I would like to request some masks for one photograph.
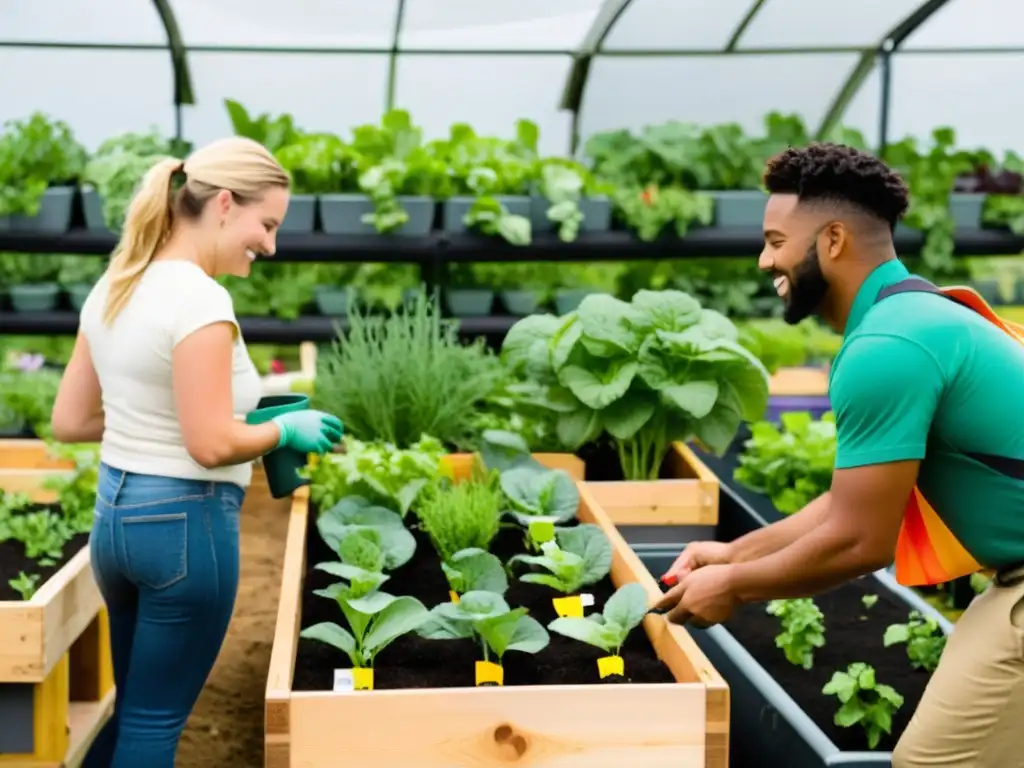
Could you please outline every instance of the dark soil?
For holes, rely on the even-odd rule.
[[[26,556],[24,546],[20,541],[8,540],[0,543],[0,601],[22,601],[21,595],[10,586],[9,581],[17,578],[21,571],[29,575],[36,574],[40,576],[36,586],[37,590],[53,575],[87,545],[90,535],[85,533],[76,535],[64,545],[62,558],[53,565],[44,566]],[[45,508],[41,506],[35,506],[23,511],[30,512]],[[52,511],[57,512],[57,506],[49,506]]]
[[[577,452],[577,456],[585,462],[585,481],[625,481],[616,446],[610,440],[602,440],[597,442],[586,444]],[[667,459],[662,466],[659,475],[660,479],[675,479],[670,470],[669,472]]]
[[[396,640],[375,659],[374,687],[378,689],[470,687],[475,686],[475,661],[483,659],[477,644],[468,640],[427,640],[411,634]],[[505,686],[575,684],[613,682],[612,678],[601,681],[595,661],[606,653],[594,647],[550,632],[551,644],[537,655],[510,651],[503,660]],[[416,553],[410,562],[393,572],[383,590],[414,596],[429,608],[448,600],[448,585],[429,537],[416,529],[413,514],[406,520],[417,541]],[[311,504],[307,543],[307,569],[302,600],[302,628],[327,620],[345,626],[344,618],[336,603],[312,593],[339,580],[314,568],[315,564],[338,559],[319,537],[315,523],[317,509]],[[299,638],[292,690],[332,690],[334,669],[352,667],[347,655],[322,642]],[[675,683],[669,669],[658,658],[642,627],[632,631],[621,653],[629,683]],[[546,626],[557,617],[551,601],[560,595],[545,587],[513,581],[504,597],[510,606],[528,608],[530,615]],[[502,529],[490,548],[503,562],[523,551],[521,531]],[[608,577],[583,589],[595,597],[594,611],[599,610],[616,589]]]
[[[825,646],[815,651],[813,668],[806,671],[789,663],[773,640],[780,630],[778,619],[766,613],[764,604],[744,605],[725,626],[748,651],[841,750],[867,750],[865,731],[859,727],[841,728],[832,723],[839,700],[821,693],[835,671],[845,670],[852,662],[864,662],[875,668],[878,682],[890,685],[904,697],[904,703],[894,716],[892,734],[879,743],[877,750],[891,752],[914,712],[930,677],[928,673],[912,668],[907,657],[905,644],[884,648],[882,641],[887,626],[907,622],[909,608],[876,588],[872,579],[864,577],[814,599],[825,618]],[[860,600],[866,594],[877,594],[879,599],[869,610]]]

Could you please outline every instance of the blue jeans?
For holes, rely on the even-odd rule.
[[[114,715],[97,737],[82,768],[173,768],[180,735],[217,657],[233,611],[239,576],[239,516],[245,490],[232,483],[187,480],[129,473],[102,464],[100,469],[95,517],[90,539],[91,566],[109,613],[114,674],[117,693]]]

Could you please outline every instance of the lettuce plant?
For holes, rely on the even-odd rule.
[[[582,524],[574,528],[556,529],[556,541],[549,541],[540,545],[542,555],[516,555],[509,560],[509,566],[523,564],[543,568],[548,573],[527,573],[519,577],[520,581],[544,585],[566,595],[576,594],[583,586],[598,582],[609,573],[612,561],[612,547],[602,530],[596,525]]]
[[[499,558],[491,553],[479,548],[467,548],[454,553],[447,561],[443,561],[441,565],[451,590],[457,594],[462,594],[475,591],[485,591],[503,595],[508,590],[508,578],[504,567]]]
[[[649,609],[647,593],[643,586],[635,582],[621,586],[607,601],[602,613],[590,614],[584,618],[568,617],[555,619],[547,626],[550,631],[583,642],[601,649],[610,654],[619,655],[622,647],[631,631],[640,624]]]
[[[893,715],[904,703],[904,697],[890,686],[877,682],[874,667],[862,662],[856,662],[849,665],[846,671],[836,671],[822,690],[822,694],[835,696],[840,704],[834,716],[836,726],[847,728],[858,724],[864,729],[869,749],[876,749],[883,735],[891,733]]]
[[[379,591],[379,587],[390,578],[382,573],[343,563],[320,563],[316,568],[346,580],[314,592],[319,596],[335,600],[346,618],[349,630],[331,622],[321,622],[303,630],[299,636],[326,643],[348,654],[354,668],[372,668],[377,655],[394,640],[420,627],[430,616],[426,607],[415,598],[408,596],[395,596]]]
[[[548,633],[540,623],[528,615],[525,608],[511,608],[500,594],[486,591],[471,591],[463,595],[458,602],[442,603],[431,610],[429,619],[416,630],[419,635],[427,639],[447,640],[473,638],[480,643],[483,659],[490,662],[492,654],[499,666],[506,652],[515,651],[534,654],[542,650],[551,642]]]
[[[809,598],[796,598],[770,601],[766,609],[767,613],[779,618],[782,630],[775,638],[776,647],[782,649],[786,658],[790,663],[807,670],[812,669],[814,649],[825,646],[825,633],[824,616],[813,600]]]
[[[910,664],[915,668],[931,672],[936,670],[948,638],[939,628],[937,621],[931,617],[925,617],[920,611],[910,611],[908,623],[891,625],[886,629],[883,639],[883,646],[888,647],[896,644],[905,643]]]
[[[531,316],[517,322],[506,336],[501,353],[507,365],[533,387],[533,401],[558,414],[557,429],[559,438],[571,452],[607,433],[616,446],[624,476],[631,480],[656,479],[671,443],[697,438],[715,453],[724,453],[742,422],[760,419],[767,405],[769,374],[759,360],[738,342],[738,330],[723,314],[703,309],[695,299],[683,292],[640,290],[627,302],[602,293],[587,296],[575,311],[560,318],[549,314]]]
[[[358,543],[348,544],[348,556],[354,558],[356,551],[353,547],[359,546],[361,551],[360,560],[373,562],[376,556],[365,552],[371,548],[378,550],[381,566],[370,570],[393,570],[408,562],[415,552],[416,544],[415,538],[404,525],[401,516],[392,510],[372,504],[362,497],[349,496],[321,513],[317,520],[318,531],[324,542],[344,560],[346,559],[345,545],[352,534],[360,534]]]

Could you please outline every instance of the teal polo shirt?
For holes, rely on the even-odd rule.
[[[1024,483],[991,468],[966,454],[985,454],[1024,460],[1024,346],[971,310],[943,296],[918,292],[892,295],[876,303],[880,290],[912,276],[900,261],[894,259],[877,267],[864,282],[854,300],[841,347],[830,372],[829,392],[838,432],[836,470],[904,460],[922,460],[917,485],[952,533],[983,567],[997,568],[1024,561]]]

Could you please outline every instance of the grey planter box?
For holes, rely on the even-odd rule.
[[[0,216],[0,232],[6,232],[10,230],[10,216]]]
[[[714,199],[715,203],[714,228],[749,228],[762,226],[767,195],[759,190],[730,190],[728,191],[713,191],[709,193]]]
[[[56,283],[41,283],[37,284],[23,284],[11,286],[9,292],[11,303],[16,312],[26,312],[49,311],[54,309],[60,294],[60,286]]]
[[[738,768],[773,766],[789,768],[879,768],[891,766],[891,751],[841,751],[782,687],[724,626],[717,626],[706,630],[687,628],[691,635],[730,688],[730,763]],[[700,458],[720,479],[719,524],[715,528],[661,526],[622,532],[651,573],[658,578],[666,571],[687,542],[699,539],[729,541],[783,518],[764,497],[746,490],[731,480],[735,461],[730,452],[720,459],[698,451]],[[874,582],[871,591],[905,604],[908,612],[915,610],[935,619],[944,633],[950,634],[954,626],[915,592],[899,585],[885,569],[866,577]],[[747,435],[740,434],[735,444],[740,445]]]
[[[987,196],[983,193],[952,193],[949,200],[949,209],[957,229],[978,229],[982,227],[982,218],[984,203]]]
[[[579,202],[579,208],[584,217],[580,227],[580,232],[604,232],[609,230],[611,225],[611,201],[605,196],[583,197]],[[531,228],[533,232],[552,232],[557,231],[557,224],[547,219],[547,211],[550,206],[549,201],[540,194],[530,196],[530,212]]]
[[[372,213],[374,209],[373,203],[364,195],[354,194],[333,194],[320,196],[321,225],[324,232],[329,234],[368,235],[378,235],[376,228],[371,224],[365,223],[361,220],[363,215]],[[400,196],[396,199],[409,215],[408,221],[396,230],[380,235],[423,236],[429,235],[432,229],[436,204],[432,198],[424,196]]]
[[[107,233],[111,231],[107,225],[105,220],[103,208],[103,199],[96,189],[91,186],[84,186],[81,191],[85,221],[87,230],[91,232],[98,232]]]
[[[448,289],[445,294],[446,302],[451,314],[457,317],[473,317],[490,315],[495,295],[494,291],[482,289]]]
[[[599,292],[593,289],[558,289],[555,293],[555,302],[556,310],[559,315],[564,315],[575,310],[583,299],[590,295]]]
[[[992,306],[1000,305],[1004,303],[1000,288],[999,281],[993,277],[973,280],[970,285]]]
[[[93,284],[83,283],[66,286],[66,290],[71,305],[74,310],[80,312],[84,303],[93,287]]]
[[[539,294],[537,291],[521,289],[522,290],[506,290],[501,292],[500,295],[503,305],[511,315],[520,316],[524,316],[529,315],[535,312],[539,305]]]
[[[458,196],[450,198],[443,203],[443,232],[450,234],[464,233],[468,230],[463,220],[477,198],[469,196]],[[530,197],[525,196],[494,196],[498,201],[504,205],[510,214],[522,216],[529,219],[531,215],[531,206]]]
[[[314,232],[317,203],[317,199],[315,195],[298,194],[291,197],[286,215],[278,231],[288,234],[306,234]]]
[[[354,290],[349,287],[339,287],[317,286],[314,291],[315,302],[321,315],[339,317],[347,316],[349,308],[354,300]]]
[[[10,230],[20,232],[51,233],[66,233],[70,227],[72,204],[76,187],[50,187],[43,195],[39,211],[35,216],[19,215],[10,216]]]

